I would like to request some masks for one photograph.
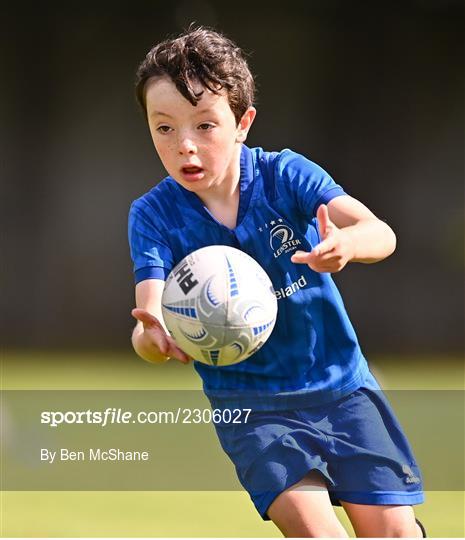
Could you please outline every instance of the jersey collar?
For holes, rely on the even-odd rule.
[[[237,226],[243,221],[250,203],[254,186],[254,166],[252,152],[244,143],[242,146],[240,160],[240,194],[237,221]]]

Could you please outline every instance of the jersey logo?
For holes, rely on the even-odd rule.
[[[279,225],[270,230],[270,245],[273,250],[274,256],[276,259],[283,253],[288,253],[295,250],[299,244],[301,244],[300,240],[294,238],[294,232],[289,226],[285,225]]]
[[[299,290],[303,288],[307,285],[307,281],[304,275],[301,275],[297,280],[289,284],[288,286],[275,290],[275,294],[278,300],[291,296]]]
[[[259,232],[267,231],[269,234],[269,243],[275,258],[277,258],[284,253],[289,253],[297,249],[301,242],[299,239],[295,239],[293,229],[288,225],[283,223],[283,218],[279,218],[266,223],[262,226],[258,227]]]
[[[270,234],[270,244],[271,248],[275,250],[283,244],[287,243],[288,241],[293,239],[294,233],[292,229],[286,225],[277,225],[271,229]]]
[[[414,473],[409,465],[405,464],[403,465],[402,466],[402,471],[406,477],[404,479],[407,484],[413,484],[420,483],[420,478],[414,474]]]

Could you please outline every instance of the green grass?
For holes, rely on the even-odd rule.
[[[260,520],[246,492],[197,492],[193,491],[133,492],[16,492],[1,493],[1,535],[6,537],[282,537],[274,524]],[[139,361],[133,354],[23,353],[7,353],[2,362],[1,380],[3,389],[199,389],[200,382],[192,367],[174,363],[155,366]],[[372,368],[386,389],[463,389],[463,360],[451,358],[378,358]],[[426,503],[416,508],[416,514],[426,525],[431,537],[465,537],[464,515],[465,501],[463,492],[432,491],[427,493]],[[353,532],[342,510],[335,509],[348,531]],[[440,467],[447,467],[447,463],[441,463]]]

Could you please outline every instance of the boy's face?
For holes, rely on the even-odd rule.
[[[238,171],[238,158],[241,144],[245,139],[255,115],[255,110],[252,106],[246,111],[238,126],[225,93],[215,94],[198,84],[196,91],[204,90],[201,100],[195,107],[180,94],[172,81],[167,78],[160,78],[149,81],[146,92],[147,116],[152,137],[156,150],[168,174],[186,189],[200,194],[231,179]]]

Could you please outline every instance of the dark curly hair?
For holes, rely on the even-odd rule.
[[[203,91],[195,93],[192,83],[198,81],[205,88],[216,94],[220,93],[222,89],[226,90],[231,109],[238,124],[247,109],[254,103],[255,84],[242,50],[229,39],[220,33],[205,27],[191,27],[177,38],[163,41],[152,48],[138,68],[136,75],[136,97],[145,114],[147,113],[146,104],[146,82],[153,77],[169,77],[173,82],[180,93],[194,106],[200,101]]]

